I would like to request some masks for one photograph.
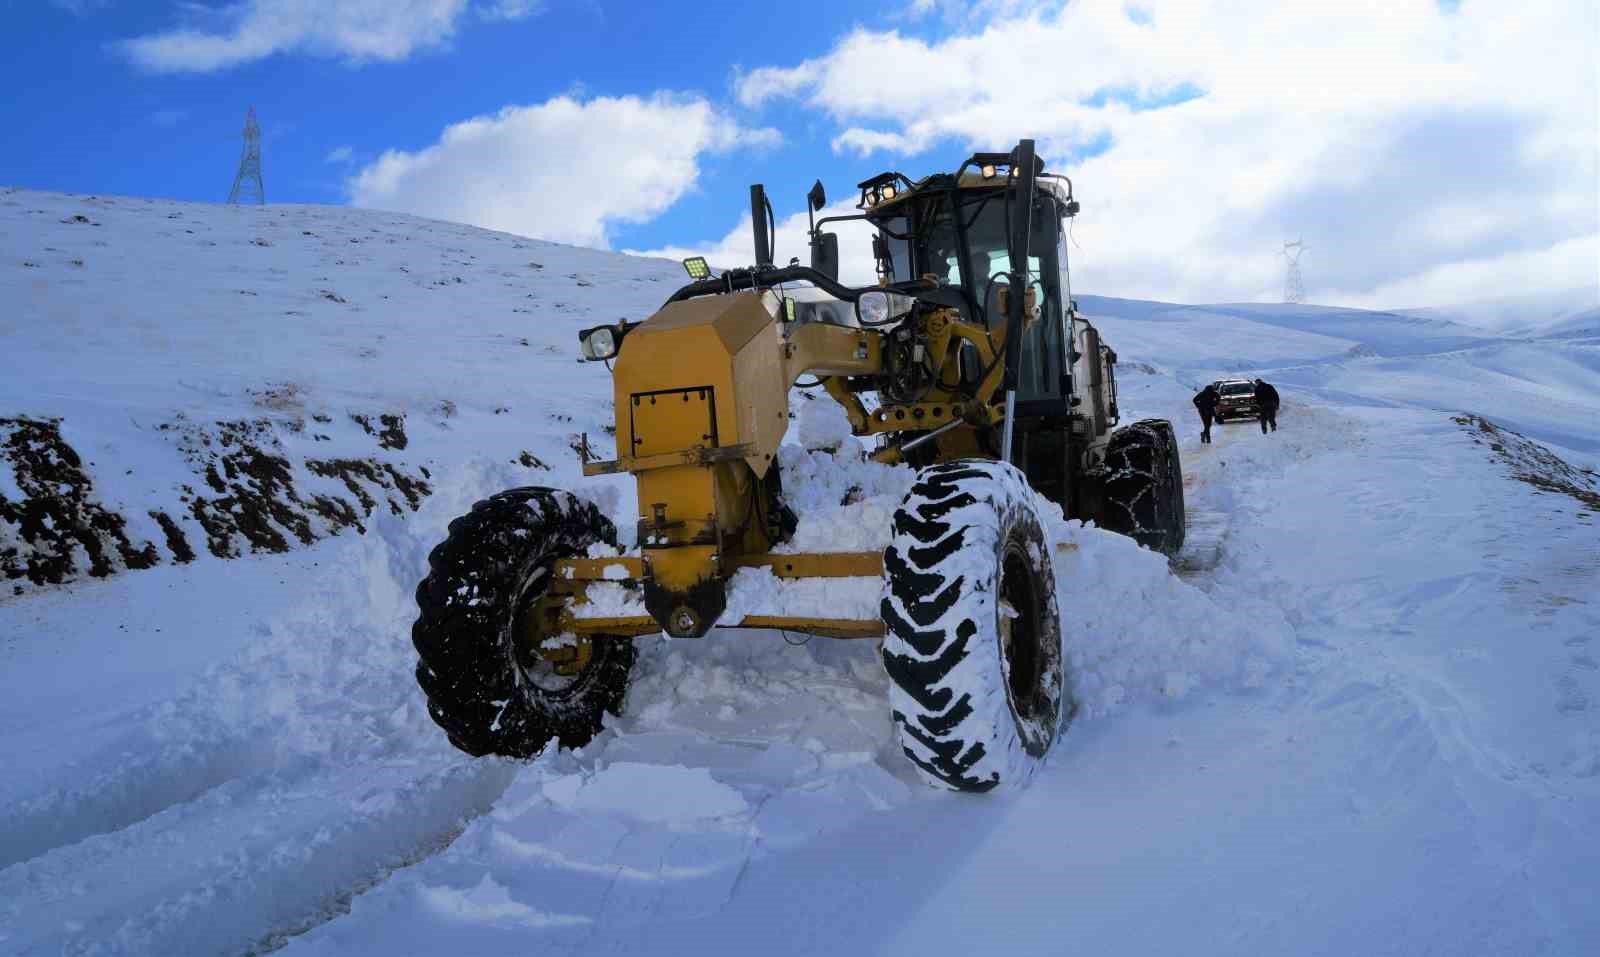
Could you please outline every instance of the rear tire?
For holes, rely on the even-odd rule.
[[[885,585],[881,611],[887,632],[881,655],[889,677],[892,714],[903,750],[927,783],[966,792],[1024,785],[1045,758],[1062,725],[1067,700],[1055,579],[1049,549],[1025,476],[1009,464],[969,459],[924,468],[893,519],[893,538],[884,555]]]
[[[416,588],[419,613],[411,634],[419,657],[415,675],[428,700],[428,712],[457,748],[470,754],[532,757],[554,739],[563,747],[583,746],[600,730],[604,714],[619,711],[636,654],[630,638],[597,637],[586,644],[587,662],[569,675],[532,648],[529,611],[547,589],[554,560],[584,554],[592,543],[615,544],[615,527],[594,505],[561,490],[519,487],[477,503],[470,513],[451,521],[447,538],[429,555],[430,573]]]
[[[1111,436],[1104,462],[1104,507],[1099,524],[1105,529],[1128,535],[1146,547],[1170,555],[1176,554],[1184,543],[1186,527],[1182,472],[1176,437],[1170,423],[1165,420],[1142,420],[1118,430]]]

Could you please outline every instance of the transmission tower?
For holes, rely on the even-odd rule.
[[[244,141],[238,169],[228,199],[228,204],[237,204],[241,202],[264,205],[264,189],[261,170],[260,131],[253,106],[248,111],[243,136]]]
[[[1294,242],[1284,242],[1282,253],[1286,262],[1286,269],[1284,283],[1283,301],[1287,303],[1302,303],[1305,295],[1299,261],[1302,254],[1308,248],[1298,237]]]

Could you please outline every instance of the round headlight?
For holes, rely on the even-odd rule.
[[[613,357],[617,350],[617,345],[614,331],[608,327],[600,327],[588,333],[581,341],[581,350],[586,358],[593,361],[605,360]]]

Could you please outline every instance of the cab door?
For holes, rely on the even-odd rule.
[[[1073,493],[1071,460],[1074,441],[1071,431],[1072,393],[1068,347],[1071,341],[1061,217],[1053,201],[1045,198],[1035,215],[1035,229],[1030,241],[1030,284],[1040,304],[1040,317],[1027,328],[1019,370],[1014,445],[1019,454],[1018,465],[1041,494],[1067,508]]]

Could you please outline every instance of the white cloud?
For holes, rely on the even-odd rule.
[[[324,162],[334,164],[343,164],[348,163],[352,160],[354,153],[353,147],[347,145],[341,145],[331,150],[325,157]]]
[[[487,0],[477,6],[480,18],[491,21],[524,19],[542,11],[544,6],[542,0]]]
[[[1486,303],[1521,294],[1558,290],[1570,292],[1588,290],[1591,302],[1600,301],[1600,232],[1537,247],[1467,261],[1443,263],[1370,290],[1335,294],[1342,303],[1370,308],[1404,308],[1408,302],[1442,306],[1463,303]]]
[[[741,148],[768,148],[781,140],[776,130],[743,128],[703,99],[662,93],[651,97],[598,97],[586,101],[564,96],[534,106],[515,106],[449,126],[434,145],[415,152],[390,150],[349,180],[350,196],[357,205],[412,213],[570,243],[605,247],[614,224],[648,221],[667,209],[697,182],[701,156]]]
[[[353,63],[403,60],[415,52],[444,45],[453,36],[458,19],[469,9],[469,0],[243,0],[217,7],[186,4],[187,17],[180,27],[123,41],[119,47],[138,65],[154,72],[210,72],[284,53],[343,58]],[[536,13],[539,5],[531,0],[495,0],[478,9],[489,19],[516,19]]]
[[[1590,0],[1463,0],[1454,10],[1433,0],[1351,0],[1339,3],[1259,4],[1078,0],[1047,11],[997,16],[936,42],[856,28],[823,56],[747,71],[735,83],[739,102],[752,109],[778,99],[796,99],[835,121],[835,152],[883,156],[909,173],[948,169],[971,148],[1002,149],[1032,135],[1053,167],[1073,175],[1085,208],[1076,227],[1078,288],[1099,293],[1195,300],[1276,298],[1282,286],[1281,240],[1301,232],[1315,249],[1303,266],[1312,300],[1368,303],[1375,294],[1453,296],[1490,284],[1470,278],[1503,274],[1500,263],[1550,262],[1532,276],[1567,275],[1580,263],[1560,252],[1600,231],[1600,137],[1595,112],[1600,11]],[[1596,283],[1592,258],[1580,282]]]

